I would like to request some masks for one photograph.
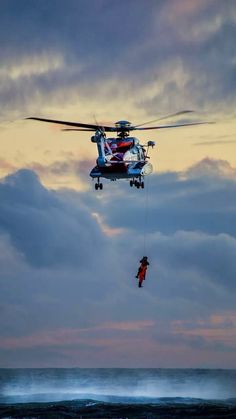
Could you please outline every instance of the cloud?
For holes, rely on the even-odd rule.
[[[41,347],[53,346],[57,347],[59,345],[65,347],[73,345],[83,344],[88,345],[88,332],[93,332],[93,340],[89,339],[91,345],[95,344],[101,346],[105,346],[102,339],[98,337],[103,332],[114,332],[118,338],[119,331],[123,331],[131,333],[135,333],[142,330],[153,326],[155,322],[149,321],[142,321],[138,322],[126,322],[114,323],[108,322],[95,327],[79,329],[60,329],[52,331],[49,331],[17,338],[5,338],[0,341],[0,346],[5,349]],[[96,332],[100,332],[97,335]]]
[[[235,144],[236,142],[235,140],[219,140],[215,141],[205,141],[199,142],[194,144],[194,146],[207,146],[224,145]]]
[[[205,285],[212,285],[224,289],[233,290],[235,285],[234,280],[234,274],[236,266],[233,256],[236,249],[236,239],[224,234],[212,236],[198,232],[187,233],[185,232],[179,232],[171,236],[171,240],[168,236],[162,236],[151,241],[155,247],[162,264],[171,266],[172,273],[176,272],[177,274],[181,271],[187,280],[188,276],[202,278],[197,282],[202,292],[202,287],[206,281]],[[198,293],[197,287],[195,292]]]
[[[208,320],[207,319],[198,321],[193,324],[193,323],[187,321],[183,322],[176,322],[173,326],[177,335],[187,343],[191,342],[195,348],[197,339],[202,348],[210,347],[215,350],[235,351],[236,345],[236,341],[234,333],[235,325],[235,312],[229,313],[231,312],[221,315],[216,315],[210,316]]]
[[[18,62],[14,64],[8,65],[3,65],[0,71],[0,77],[8,78],[12,80],[16,80],[19,78],[25,78],[25,77],[29,78],[35,76],[49,73],[49,72],[57,70],[63,66],[62,60],[60,56],[45,55],[33,55],[22,60],[22,63]]]
[[[68,184],[68,178],[71,183],[71,178],[75,178],[79,186],[87,187],[88,183],[88,179],[90,171],[94,167],[95,163],[94,159],[85,159],[81,161],[73,155],[69,155],[64,159],[54,161],[49,164],[42,164],[37,162],[33,162],[27,165],[27,168],[37,173],[43,181],[47,182],[54,182],[60,185],[66,178]]]
[[[235,237],[236,231],[234,227],[235,223],[235,208],[236,204],[235,197],[235,169],[225,161],[206,158],[189,169],[185,172],[173,172],[153,175],[146,179],[146,189],[137,195],[136,189],[131,189],[127,186],[119,187],[114,185],[112,189],[113,195],[109,203],[109,212],[105,211],[110,194],[104,190],[104,199],[95,204],[96,210],[103,213],[105,223],[114,228],[126,228],[134,232],[138,231],[142,235],[145,230],[149,233],[158,232],[165,234],[172,234],[180,230],[191,231],[201,231],[207,234],[219,234],[224,233]],[[125,212],[120,211],[120,202],[125,202]],[[82,195],[84,200],[90,200],[91,196]]]
[[[219,363],[223,352],[232,353],[234,343],[228,339],[234,318],[235,262],[236,241],[234,225],[235,203],[235,180],[232,174],[233,168],[223,161],[208,160],[199,163],[185,172],[156,174],[147,180],[146,189],[138,191],[121,182],[99,193],[93,191],[51,190],[42,185],[37,175],[31,170],[22,169],[4,178],[0,183],[0,243],[1,283],[0,318],[1,340],[4,348],[1,353],[3,361],[8,365],[17,365],[14,354],[17,348],[21,351],[22,365],[47,365],[49,361],[56,365],[72,365],[80,355],[82,365],[107,365],[116,365],[116,359],[120,360],[119,365],[137,364],[145,365],[141,355],[149,353],[149,362],[156,366],[156,355],[166,353],[166,363],[178,362],[177,349],[186,351],[185,361],[190,360],[193,348],[198,355],[201,366],[201,351],[207,351],[209,363],[212,350],[216,345]],[[135,277],[138,262],[144,251],[144,237],[146,241],[146,251],[151,262],[144,288],[138,289]],[[141,350],[134,360],[132,356],[137,345]],[[225,333],[221,331],[226,323],[229,327]],[[148,203],[146,219],[144,202]]]
[[[0,170],[12,171],[16,170],[16,167],[12,164],[6,160],[1,158],[0,159]]]
[[[1,283],[0,320],[1,338],[7,348],[0,353],[8,365],[53,365],[76,365],[81,359],[81,365],[113,365],[119,359],[120,365],[145,365],[147,361],[156,366],[157,358],[167,365],[212,363],[220,365],[227,349],[229,353],[228,364],[235,365],[232,351],[233,343],[228,340],[229,326],[224,335],[222,326],[234,321],[236,202],[235,168],[226,161],[206,158],[185,171],[154,174],[148,179],[144,190],[131,189],[127,183],[117,182],[100,193],[88,190],[48,189],[40,181],[63,181],[65,176],[73,176],[83,188],[85,176],[94,163],[87,160],[80,163],[72,154],[47,164],[34,158],[26,167],[4,178],[0,183],[0,243]],[[39,115],[87,121],[95,111],[97,119],[114,119],[121,111],[135,122],[144,117],[188,108],[232,114],[235,107],[235,1],[228,0],[226,5],[219,2],[198,0],[173,2],[132,0],[125,2],[104,0],[87,2],[71,0],[65,9],[65,2],[58,0],[48,2],[5,0],[0,3],[1,66],[0,76],[1,119]],[[148,255],[151,263],[144,289],[138,290],[135,277],[138,262],[144,251]],[[18,168],[6,158],[0,160],[1,171],[14,171]],[[213,355],[214,344],[218,352]]]
[[[14,174],[8,176],[0,185],[1,204],[0,214],[0,228],[2,232],[9,234],[11,240],[18,249],[23,252],[28,261],[34,265],[39,266],[46,266],[62,264],[76,264],[83,265],[86,252],[93,252],[93,246],[104,239],[100,233],[99,228],[92,216],[87,213],[86,210],[81,209],[74,213],[70,211],[66,204],[60,201],[56,195],[42,186],[37,177],[32,171],[22,169]],[[89,230],[93,231],[93,243],[90,242],[89,235]]]
[[[11,114],[20,117],[34,112],[38,115],[55,115],[63,105],[64,114],[80,112],[82,118],[97,110],[103,114],[113,115],[123,109],[124,93],[126,98],[125,113],[132,116],[149,114],[156,115],[157,111],[165,113],[173,110],[190,107],[221,112],[231,109],[235,102],[235,78],[234,47],[236,14],[234,1],[229,0],[226,8],[218,2],[191,2],[191,5],[184,0],[179,1],[177,6],[169,1],[149,1],[147,6],[143,1],[131,1],[127,3],[100,1],[85,2],[72,0],[66,10],[62,1],[51,1],[47,6],[34,2],[22,2],[20,9],[17,1],[11,0],[11,8],[7,2],[1,2],[0,14],[1,18],[0,33],[2,41],[2,60],[4,64],[0,77],[0,97],[2,109],[5,119]],[[122,31],[119,29],[122,18]]]
[[[204,177],[208,176],[206,178],[213,177],[214,180],[217,177],[228,179],[233,179],[235,182],[236,178],[236,169],[231,166],[228,161],[224,160],[219,160],[213,159],[206,157],[201,161],[195,164],[185,172],[188,179],[193,178],[202,177],[200,176]]]

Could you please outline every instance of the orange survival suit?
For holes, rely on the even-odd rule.
[[[144,256],[140,261],[140,266],[137,273],[136,278],[138,278],[139,281],[138,284],[139,287],[142,287],[142,283],[145,279],[147,268],[149,265],[148,259],[147,256]]]

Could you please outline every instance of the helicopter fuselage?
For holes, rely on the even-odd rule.
[[[131,182],[138,183],[137,178],[140,184],[144,176],[152,173],[152,166],[148,161],[148,157],[145,148],[140,144],[138,139],[134,137],[129,137],[128,135],[124,135],[113,138],[106,138],[105,133],[101,131],[97,131],[95,135],[91,137],[91,141],[97,144],[98,153],[97,164],[90,173],[90,176],[98,180],[98,184],[100,184],[99,178],[106,178],[111,180],[122,179],[131,179]]]

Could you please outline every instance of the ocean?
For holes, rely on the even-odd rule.
[[[91,369],[83,368],[29,369],[0,369],[0,418],[77,418],[81,419],[88,418],[144,419],[159,418],[230,418],[236,419],[236,370],[190,369]]]

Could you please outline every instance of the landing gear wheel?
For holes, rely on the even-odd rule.
[[[134,184],[137,188],[139,184],[139,183],[136,179],[134,182]]]
[[[140,183],[138,181],[136,186],[139,190],[140,186]]]
[[[95,190],[99,190],[98,189],[102,190],[103,189],[103,185],[104,184],[100,183],[99,178],[98,180],[95,184]]]
[[[134,183],[134,181],[132,180],[130,180],[130,187],[133,187]]]
[[[144,189],[144,181],[142,181],[141,184],[141,188]]]

